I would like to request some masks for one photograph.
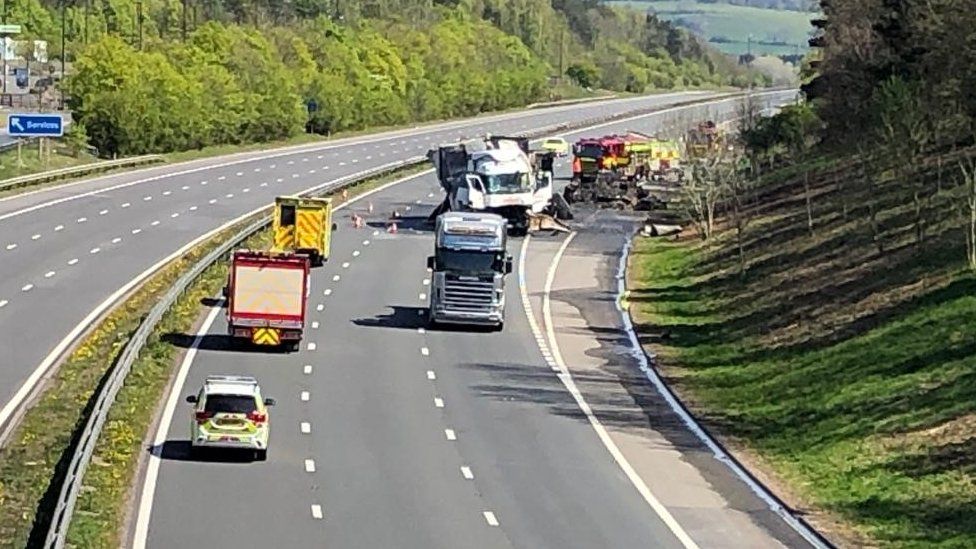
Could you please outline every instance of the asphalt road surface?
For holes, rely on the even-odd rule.
[[[2,426],[74,335],[129,286],[164,260],[231,220],[270,203],[276,195],[294,193],[395,161],[420,156],[437,144],[480,133],[511,134],[537,127],[584,119],[706,97],[709,93],[689,92],[504,114],[274,151],[255,152],[107,176],[0,199],[0,347],[4,352],[0,374],[0,422]],[[657,117],[675,124],[676,112]],[[731,109],[736,104],[728,100],[723,108]],[[697,111],[705,115],[716,108]]]
[[[509,248],[525,274],[523,284],[514,273],[508,281],[505,331],[427,330],[423,321],[429,288],[425,262],[434,244],[422,222],[442,197],[434,177],[421,176],[385,189],[341,211],[330,262],[313,272],[307,336],[300,352],[289,354],[238,349],[228,343],[222,310],[214,307],[196,346],[194,334],[170,334],[172,343],[193,348],[182,367],[148,459],[130,541],[134,547],[522,547],[526,548],[681,547],[801,547],[805,544],[718,461],[707,454],[640,377],[613,311],[616,287],[613,274],[621,245],[637,221],[608,212],[583,214],[573,224],[581,232],[569,243],[564,235],[511,240]],[[195,392],[208,374],[253,374],[278,404],[272,411],[272,441],[267,462],[254,463],[220,454],[197,460],[188,454],[190,410],[181,398]],[[600,130],[653,130],[661,120],[649,117]],[[396,208],[406,215],[396,235],[384,232],[385,215]],[[351,229],[347,216],[354,211],[367,216],[368,228]],[[376,215],[367,215],[365,202],[374,203]]]

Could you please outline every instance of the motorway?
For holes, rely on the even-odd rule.
[[[509,242],[519,270],[508,279],[506,326],[502,333],[427,329],[423,321],[429,281],[424,262],[434,243],[422,222],[443,196],[435,178],[426,174],[388,186],[340,211],[330,262],[313,272],[308,334],[299,353],[249,352],[229,347],[221,307],[210,308],[198,334],[170,334],[169,341],[189,349],[170,394],[142,476],[128,544],[134,547],[527,547],[806,547],[805,542],[688,432],[642,375],[615,308],[617,263],[621,247],[639,219],[613,212],[578,212],[574,235],[534,236]],[[266,463],[216,457],[193,459],[188,452],[189,410],[182,397],[196,391],[207,374],[253,374],[278,404],[272,411],[272,443]],[[654,130],[663,122],[660,115],[603,127],[599,131]],[[405,215],[397,235],[383,231],[387,214],[397,208]],[[351,209],[371,222],[364,230],[349,227]],[[734,104],[711,114],[730,116]],[[366,213],[366,202],[374,204],[376,215]]]
[[[287,149],[242,154],[106,176],[0,199],[0,347],[5,353],[0,375],[0,426],[6,423],[15,409],[82,328],[149,270],[229,221],[270,203],[276,195],[295,193],[381,165],[421,155],[437,144],[488,131],[499,134],[619,113],[703,97],[709,94],[692,92],[542,109],[485,117]]]
[[[495,115],[292,148],[234,155],[101,177],[0,199],[0,347],[5,354],[0,374],[0,426],[4,425],[38,382],[87,324],[157,267],[231,221],[270,203],[276,195],[295,193],[392,162],[420,156],[435,145],[484,132],[502,134],[645,109],[712,95],[708,92],[685,92]],[[655,116],[659,122],[676,123],[676,113]],[[726,100],[723,108],[732,109],[736,103]]]

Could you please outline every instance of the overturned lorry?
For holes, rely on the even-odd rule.
[[[568,227],[560,220],[573,218],[570,209],[561,196],[553,192],[553,153],[549,151],[529,151],[529,139],[522,137],[487,136],[483,138],[456,144],[445,145],[428,152],[428,157],[435,167],[440,182],[446,193],[444,201],[431,215],[429,221],[433,222],[440,214],[447,211],[495,213],[505,218],[512,234],[523,234],[535,230],[569,231]]]

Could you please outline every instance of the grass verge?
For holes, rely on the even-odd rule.
[[[84,427],[94,395],[142,319],[180,273],[246,225],[246,221],[199,246],[146,282],[97,326],[77,347],[60,367],[0,452],[0,547],[42,546],[60,486],[53,478],[62,479],[79,431]],[[161,395],[171,376],[179,349],[160,341],[160,335],[175,330],[188,330],[199,316],[201,299],[216,294],[226,275],[226,265],[219,263],[206,271],[165,316],[140,355],[117,398],[96,447],[69,530],[68,543],[74,547],[118,547],[130,488],[153,415]],[[369,180],[347,189],[350,199],[393,179],[421,171],[417,168]],[[263,248],[270,236],[264,231],[251,239],[246,245]]]
[[[629,269],[631,308],[642,343],[658,354],[658,368],[695,414],[776,491],[801,511],[829,537],[844,546],[974,547],[976,540],[976,388],[976,278],[965,269],[961,222],[955,208],[958,187],[937,194],[927,206],[927,234],[923,244],[915,244],[910,200],[892,200],[879,214],[882,247],[869,231],[867,200],[845,182],[857,180],[857,167],[848,162],[811,162],[814,230],[808,230],[800,170],[793,168],[791,178],[769,179],[770,189],[745,238],[749,270],[738,273],[735,240],[727,230],[706,246],[694,238],[673,242],[645,239],[637,241]]]

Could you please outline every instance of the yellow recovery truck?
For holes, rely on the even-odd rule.
[[[336,229],[336,225],[332,221],[332,202],[330,198],[305,198],[293,196],[280,196],[275,199],[273,222],[274,242],[272,252],[290,252],[309,256],[312,266],[321,266],[329,257],[332,231]]]

